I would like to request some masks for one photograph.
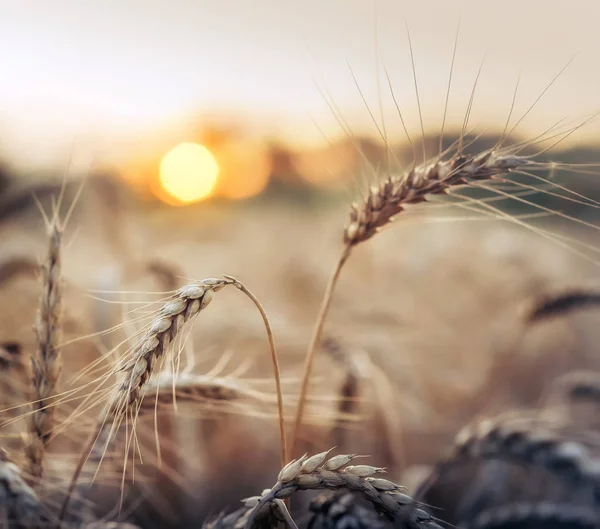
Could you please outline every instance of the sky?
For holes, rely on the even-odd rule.
[[[299,146],[314,145],[345,132],[334,115],[338,113],[351,133],[379,134],[362,97],[382,128],[382,115],[387,135],[401,138],[402,130],[389,85],[401,108],[410,133],[419,134],[420,126],[408,38],[410,33],[424,128],[439,131],[444,108],[455,36],[461,24],[447,115],[450,125],[461,125],[478,69],[482,63],[470,124],[485,127],[502,124],[507,118],[516,84],[520,77],[513,123],[527,108],[573,56],[573,61],[518,128],[524,134],[537,135],[560,119],[580,121],[600,109],[600,2],[596,0],[505,0],[501,1],[415,0],[95,0],[5,0],[1,3],[0,34],[2,77],[0,88],[0,151],[11,161],[37,167],[59,162],[74,145],[93,157],[122,158],[165,135],[178,137],[215,119],[239,120],[250,134],[278,138]],[[593,121],[573,136],[578,142],[600,137],[600,124]]]

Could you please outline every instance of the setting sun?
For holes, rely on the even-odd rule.
[[[219,166],[215,158],[205,146],[195,143],[181,143],[169,151],[162,159],[160,164],[159,179],[162,189],[172,197],[185,204],[194,202],[210,196],[216,183],[219,172]]]

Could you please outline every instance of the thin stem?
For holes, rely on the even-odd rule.
[[[283,395],[281,384],[279,363],[274,340],[274,336],[266,313],[256,296],[241,283],[233,277],[224,275],[224,278],[231,279],[236,287],[251,299],[259,311],[263,320],[266,329],[271,353],[276,388],[279,420],[281,446],[282,468],[289,462],[284,418]]]
[[[311,373],[317,347],[321,338],[324,325],[331,303],[333,293],[342,269],[351,254],[352,246],[347,244],[344,248],[326,288],[314,328],[312,336],[306,354],[302,382],[296,414],[294,428],[292,436],[292,456],[295,451],[307,396]]]

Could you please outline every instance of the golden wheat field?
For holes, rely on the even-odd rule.
[[[592,108],[590,83],[579,85],[580,107],[561,102],[560,79],[571,63],[554,51],[555,71],[523,106],[516,105],[519,84],[498,82],[511,97],[499,123],[474,53],[474,39],[464,52],[470,65],[459,62],[459,23],[448,30],[439,118],[434,127],[420,103],[434,98],[429,77],[417,78],[432,58],[412,46],[425,37],[422,21],[403,26],[411,101],[375,55],[367,61],[374,69],[379,100],[369,101],[354,71],[342,86],[358,95],[354,108],[367,115],[373,134],[356,131],[324,81],[319,96],[343,134],[315,144],[251,135],[229,122],[241,97],[218,74],[195,87],[214,85],[231,99],[229,113],[199,133],[155,139],[100,138],[99,128],[88,131],[100,153],[109,143],[146,146],[124,160],[99,154],[94,162],[77,165],[78,143],[71,144],[69,160],[50,164],[35,148],[24,154],[7,139],[0,170],[0,523],[2,527],[104,528],[309,529],[441,529],[583,529],[600,527],[600,363],[598,352],[600,306],[598,228],[600,157],[595,113],[547,123],[551,113]],[[118,13],[137,20],[140,43],[156,37],[163,45],[155,60],[170,56],[155,23],[180,30],[184,42],[189,29],[184,15],[202,17],[183,1],[177,16],[142,5]],[[269,39],[276,5],[259,3],[260,17],[239,2],[240,27],[226,25],[215,42],[232,42],[245,31],[243,16],[255,29],[248,49],[267,39],[274,63],[287,49],[282,30],[282,52]],[[107,63],[116,84],[134,79],[147,89],[152,106],[164,103],[137,68],[144,64],[143,46],[128,48],[123,41]],[[288,107],[291,130],[295,113],[308,104],[299,90],[280,102],[267,77],[246,79],[245,96],[257,88],[270,113]],[[71,110],[86,122],[89,101],[104,101],[93,111],[106,119],[124,101],[82,84],[87,94]],[[29,19],[40,42],[67,23],[40,13]],[[93,67],[100,67],[109,44],[93,49],[91,37],[75,32]],[[139,127],[159,119],[146,110],[142,91],[128,116]],[[366,12],[351,4],[335,31],[357,29]],[[301,18],[318,12],[317,30],[333,8],[310,3]],[[450,101],[453,76],[471,79],[469,88],[458,81],[461,104]],[[42,133],[39,123],[33,128],[48,148],[65,130]],[[482,92],[484,125],[474,124],[477,88]],[[573,28],[568,35],[595,58],[590,34],[577,40]],[[222,57],[222,70],[246,72],[243,55],[231,65]],[[480,38],[467,14],[463,39]],[[98,27],[116,13],[95,6]],[[185,99],[165,79],[161,90],[175,100]],[[431,25],[437,29],[447,16],[441,3]],[[560,21],[561,9],[547,8],[548,25]],[[325,39],[317,50],[327,58],[336,46]],[[553,108],[542,100],[555,87],[559,92]],[[527,49],[515,50],[515,59],[532,60]],[[68,61],[52,75],[78,70]],[[373,30],[384,52],[387,34]],[[538,111],[536,125],[521,126]],[[131,52],[136,67],[121,62]],[[32,106],[24,116],[40,119]],[[209,19],[223,7],[201,13]],[[201,54],[199,72],[208,73]],[[390,131],[393,118],[401,137]]]

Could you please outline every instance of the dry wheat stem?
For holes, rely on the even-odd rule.
[[[59,345],[61,329],[62,297],[61,254],[62,230],[55,218],[49,226],[49,240],[47,257],[41,268],[42,292],[34,328],[37,341],[37,348],[31,358],[32,394],[32,404],[33,412],[28,416],[27,425],[28,429],[25,449],[27,472],[36,481],[42,477],[44,456],[47,445],[53,433],[55,409],[52,400],[56,393],[56,389],[61,370],[61,358]]]
[[[302,379],[294,425],[292,436],[292,443],[291,452],[294,454],[303,417],[308,392],[308,388],[316,351],[318,343],[321,337],[326,317],[332,301],[334,289],[340,274],[345,263],[350,256],[351,251],[351,247],[346,245],[337,263],[333,273],[327,285],[326,290],[319,311],[314,329],[305,359]]]
[[[301,389],[292,437],[292,453],[295,453],[296,445],[303,416],[306,398],[316,351],[320,341],[324,325],[331,303],[334,290],[342,269],[355,246],[369,239],[387,224],[393,221],[394,216],[403,211],[407,205],[425,202],[430,194],[446,194],[451,187],[468,184],[470,182],[493,179],[498,176],[527,166],[533,163],[524,157],[489,150],[476,155],[468,155],[458,154],[447,160],[439,160],[433,163],[425,163],[416,167],[399,177],[390,176],[378,185],[372,186],[361,204],[352,204],[349,223],[344,230],[343,238],[344,248],[327,286],[307,350],[304,367]]]
[[[276,387],[280,434],[281,452],[282,466],[288,459],[287,440],[286,436],[284,414],[283,393],[281,385],[281,381],[279,363],[274,340],[274,337],[268,317],[264,309],[259,301],[254,294],[250,291],[241,283],[231,276],[223,276],[227,279],[233,281],[233,285],[251,299],[259,311],[263,320],[267,334],[270,348],[274,376]]]
[[[388,480],[375,476],[385,470],[367,465],[347,466],[351,461],[360,456],[354,455],[339,455],[328,458],[330,450],[310,457],[303,456],[297,460],[293,460],[283,467],[274,486],[270,489],[265,490],[261,496],[246,498],[242,503],[251,510],[244,517],[244,529],[252,529],[255,520],[265,512],[275,500],[287,499],[298,490],[331,490],[346,489],[360,493],[378,509],[392,520],[401,521],[410,527],[419,528],[429,527],[434,528],[438,527],[429,514],[419,508],[413,499],[401,492],[402,487]]]

